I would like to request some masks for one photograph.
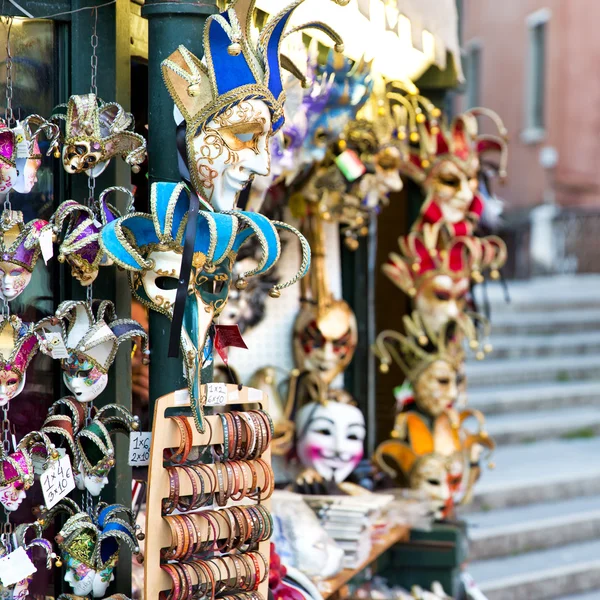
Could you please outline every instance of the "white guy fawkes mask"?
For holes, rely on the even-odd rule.
[[[252,99],[243,101],[228,108],[205,123],[199,128],[193,142],[194,154],[190,161],[190,169],[197,169],[195,174],[206,195],[206,200],[218,211],[235,210],[238,195],[255,175],[268,175],[270,171],[270,154],[268,141],[271,130],[271,116],[267,105],[261,100]]]
[[[296,417],[297,445],[297,453],[304,466],[315,469],[325,480],[340,483],[346,479],[361,460],[364,454],[365,424],[363,413],[356,407],[350,404],[329,400],[326,405],[314,402],[308,403],[300,409]]]

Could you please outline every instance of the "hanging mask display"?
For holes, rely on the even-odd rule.
[[[10,542],[5,537],[5,542],[0,548],[0,557],[4,557],[8,555],[19,548],[23,548],[30,560],[35,561],[41,551],[47,571],[52,569],[52,560],[56,558],[50,542],[42,537],[42,527],[37,523],[30,523],[18,525],[15,530]],[[29,586],[33,579],[33,574],[10,586],[2,586],[0,593],[3,600],[25,600],[29,595]]]
[[[56,157],[60,156],[59,143],[60,131],[57,125],[49,122],[40,116],[35,114],[29,116],[13,129],[17,146],[16,166],[19,173],[13,188],[17,192],[25,194],[31,192],[37,182],[37,174],[42,162],[43,155],[40,146],[40,140],[42,135],[47,139],[48,145],[46,156],[54,155]]]
[[[5,121],[0,119],[0,194],[6,194],[13,188],[17,181],[17,168],[16,164],[17,152],[17,145],[14,132],[8,127]]]
[[[328,146],[339,137],[347,123],[353,119],[358,111],[367,101],[372,91],[373,81],[371,74],[371,62],[367,62],[362,58],[354,63],[342,55],[330,51],[326,65],[317,67],[317,74],[332,78],[333,82],[328,96],[326,105],[318,112],[314,111],[309,119],[308,132],[303,147],[302,158],[303,162],[308,163],[318,162],[324,159]]]
[[[488,272],[493,280],[499,277],[499,270],[505,263],[507,254],[506,246],[500,238],[491,236],[485,238],[465,237],[454,238],[443,247],[439,245],[438,231],[430,230],[426,232],[414,232],[399,238],[400,254],[390,253],[388,263],[383,265],[382,269],[392,282],[412,298],[414,307],[427,328],[436,333],[450,320],[460,321],[467,328],[466,320],[473,319],[473,314],[467,311],[467,302],[470,292],[471,281],[477,283],[482,281]]]
[[[86,490],[93,496],[99,496],[102,490],[108,482],[108,475],[115,463],[115,451],[111,436],[117,433],[128,434],[139,429],[139,419],[135,417],[124,407],[114,404],[108,404],[99,409],[89,425],[82,428],[76,435],[77,448],[81,461],[75,481],[78,488],[82,490]]]
[[[129,195],[130,201],[127,210],[128,214],[133,212],[133,194],[125,188],[116,186],[108,188],[101,193],[98,200],[98,217],[92,209],[73,200],[68,200],[60,204],[51,219],[54,235],[59,242],[59,262],[67,262],[71,269],[71,275],[83,285],[87,286],[93,283],[97,277],[99,266],[108,266],[113,263],[102,252],[100,244],[100,232],[103,226],[121,216],[115,207],[106,200],[107,196],[113,191],[121,191]]]
[[[23,449],[7,455],[0,456],[0,502],[5,510],[11,512],[17,510],[26,496],[26,491],[34,484],[34,472],[32,460],[27,450]]]
[[[181,348],[184,359],[184,368],[192,401],[197,402],[202,379],[201,370],[212,367],[212,339],[210,332],[213,320],[224,310],[232,281],[232,265],[242,245],[252,237],[257,237],[263,255],[250,271],[243,273],[236,282],[238,289],[246,289],[248,277],[263,274],[273,267],[279,258],[281,246],[277,230],[289,231],[297,236],[302,246],[302,263],[299,270],[290,280],[274,285],[268,294],[278,298],[281,289],[287,288],[307,273],[310,262],[310,251],[304,237],[292,227],[284,223],[270,220],[260,214],[235,211],[229,214],[200,211],[197,225],[193,257],[181,332]],[[134,213],[108,224],[102,231],[101,241],[103,250],[118,265],[130,271],[130,282],[134,296],[148,307],[172,318],[182,260],[182,238],[190,200],[184,184],[158,183],[153,185],[151,196],[151,214]],[[201,407],[197,406],[197,425],[202,424]]]
[[[113,572],[118,562],[121,544],[125,543],[135,555],[140,551],[136,537],[136,529],[131,511],[121,505],[100,503],[92,516],[81,510],[77,504],[69,500],[64,500],[48,511],[42,511],[40,518],[46,526],[52,522],[56,515],[66,511],[69,517],[55,538],[62,555],[61,565],[65,567],[64,581],[69,584],[76,596],[91,596],[95,598],[103,598],[114,576]]]
[[[117,319],[114,307],[111,301],[103,301],[96,304],[95,310],[85,301],[65,301],[59,305],[54,316],[42,320],[35,326],[42,343],[41,348],[44,353],[55,356],[57,351],[56,344],[60,344],[68,356],[60,359],[64,383],[79,402],[91,402],[102,393],[108,383],[108,371],[116,356],[120,344],[135,338],[141,338],[145,360],[150,355],[146,347],[147,335],[143,328],[135,321],[130,319]]]
[[[387,95],[394,104],[392,110],[397,122],[397,136],[401,145],[403,157],[400,170],[421,185],[426,193],[426,199],[422,206],[420,219],[412,226],[415,231],[427,224],[441,226],[448,237],[472,235],[483,211],[483,202],[478,192],[480,170],[487,153],[499,154],[498,176],[502,179],[506,176],[507,156],[507,132],[499,116],[492,111],[484,108],[473,108],[456,117],[449,126],[446,122],[441,111],[417,92],[406,94],[392,92]],[[477,116],[488,116],[499,131],[497,136],[478,133]]]
[[[22,212],[4,209],[0,218],[0,297],[9,302],[13,300],[23,292],[29,283],[41,251],[42,237],[48,235],[48,242],[51,247],[51,227],[49,223],[41,219],[36,219],[24,224]]]
[[[313,469],[326,481],[333,481],[338,484],[343,482],[357,466],[363,456],[366,431],[364,416],[350,395],[342,390],[329,390],[325,401],[313,401],[303,405],[296,413],[295,419],[296,437],[296,454],[305,467]]]
[[[120,155],[135,173],[139,171],[139,166],[146,159],[146,140],[140,135],[135,133],[133,116],[116,103],[105,103],[93,94],[71,96],[67,104],[58,106],[50,119],[64,125],[62,156],[63,167],[68,174],[85,173],[92,177],[97,177],[104,171],[113,157]]]
[[[15,315],[9,316],[0,316],[0,407],[7,405],[9,401],[22,392],[25,384],[27,367],[37,351],[39,346],[33,324],[23,322]]]

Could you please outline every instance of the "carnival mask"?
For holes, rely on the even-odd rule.
[[[458,397],[457,376],[455,366],[449,362],[442,360],[436,360],[424,369],[414,383],[414,389],[415,401],[418,407],[425,413],[434,417],[438,416],[446,409],[451,408],[455,404]]]
[[[455,276],[448,274],[438,274],[434,272],[428,277],[423,278],[417,291],[414,301],[415,308],[421,316],[426,326],[433,331],[439,331],[449,321],[457,318],[465,311],[467,295],[470,291],[470,281],[468,277],[464,277],[459,274]]]
[[[387,440],[378,446],[373,457],[374,462],[400,484],[422,493],[429,502],[431,515],[438,519],[449,517],[454,507],[455,494],[459,491],[464,466],[459,422],[454,424],[448,412],[433,420],[430,428],[424,418],[413,412],[397,415],[394,435],[396,439]]]
[[[423,206],[427,206],[429,202],[435,202],[441,211],[441,220],[445,223],[454,225],[466,220],[478,188],[478,176],[479,163],[478,158],[473,158],[468,166],[468,170],[465,170],[450,160],[443,161],[432,170],[424,184],[429,197]]]
[[[16,183],[17,179],[16,156],[16,142],[14,132],[7,128],[3,120],[0,124],[0,194],[4,194],[10,191]]]
[[[16,185],[14,187],[15,191],[25,194],[31,192],[31,191],[37,182],[37,174],[42,164],[42,157],[39,145],[37,139],[32,140],[32,151],[29,156],[23,159],[17,159],[17,164],[19,167],[19,174]]]
[[[196,176],[207,199],[217,211],[235,210],[238,195],[252,179],[256,175],[268,175],[270,171],[270,151],[268,141],[271,130],[271,115],[265,103],[259,100],[247,100],[231,106],[221,113],[211,119],[200,127],[193,142],[194,154],[190,167],[196,169]]]
[[[114,579],[114,566],[109,566],[99,572],[95,570],[66,553],[64,563],[66,568],[66,572],[63,580],[70,585],[75,595],[85,597],[91,594],[95,598],[103,598],[106,594],[109,585]]]
[[[445,457],[436,455],[428,455],[419,459],[411,472],[409,480],[409,488],[422,492],[428,500],[430,505],[430,512],[433,517],[438,520],[442,519],[447,516],[448,512],[452,505],[452,495],[450,487],[447,459]]]
[[[63,380],[66,386],[75,396],[78,401],[86,403],[92,401],[100,395],[106,387],[108,382],[108,375],[100,370],[96,365],[82,357],[70,356],[69,358],[62,361],[63,376]]]
[[[103,153],[102,146],[99,140],[93,140],[82,139],[72,141],[72,143],[64,146],[62,150],[62,158],[64,169],[69,173],[80,173],[94,168],[102,158]]]
[[[79,490],[86,490],[94,497],[98,497],[109,481],[107,476],[111,469],[107,468],[104,472],[99,472],[96,474],[90,474],[86,471],[84,463],[81,461],[77,471],[73,470],[74,480],[76,485]]]
[[[325,480],[340,483],[346,479],[362,459],[364,452],[363,444],[366,432],[363,413],[355,406],[344,402],[329,401],[324,405],[318,402],[311,402],[303,406],[296,415],[297,453],[300,460],[305,467],[315,469]]]
[[[330,303],[319,318],[316,306],[304,304],[296,320],[294,327],[294,356],[297,367],[303,371],[317,372],[326,383],[330,382],[345,369],[352,359],[357,343],[357,328],[356,319],[353,312],[344,300],[335,300]]]
[[[16,511],[25,498],[27,489],[32,485],[34,480],[33,467],[29,453],[25,450],[19,450],[7,456],[0,457],[0,502],[6,511]]]

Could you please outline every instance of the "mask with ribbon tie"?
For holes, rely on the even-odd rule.
[[[209,374],[207,370],[212,363],[212,345],[214,336],[211,332],[213,320],[225,307],[232,282],[231,269],[241,245],[253,236],[258,239],[263,254],[255,268],[241,275],[235,285],[244,290],[248,276],[263,274],[273,267],[279,258],[281,246],[278,229],[296,234],[302,246],[302,265],[292,279],[276,284],[270,291],[271,296],[278,297],[281,290],[293,284],[307,273],[310,262],[310,250],[304,237],[292,227],[284,223],[270,220],[258,213],[232,211],[225,213],[201,211],[198,216],[190,277],[186,282],[186,291],[181,333],[179,341],[184,360],[184,368],[198,428],[203,431],[203,414],[200,402],[200,386]],[[182,249],[191,195],[184,184],[162,183],[153,184],[151,194],[151,214],[133,213],[108,224],[102,229],[101,242],[104,251],[116,264],[130,271],[130,282],[134,296],[148,307],[172,318],[176,301],[176,288],[181,277]]]

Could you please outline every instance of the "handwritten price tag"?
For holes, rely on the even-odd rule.
[[[75,484],[69,455],[65,455],[53,464],[41,474],[40,481],[44,497],[46,508],[50,509],[54,506],[71,491],[75,488]]]
[[[69,354],[67,350],[66,346],[60,333],[58,332],[46,332],[45,337],[47,344],[47,346],[51,353],[52,358],[57,359],[69,358]]]
[[[206,399],[205,406],[218,406],[225,405],[227,400],[227,388],[226,384],[222,383],[207,383]]]
[[[4,587],[10,586],[19,582],[25,579],[37,571],[37,570],[23,547],[19,547],[14,551],[6,556],[0,558],[0,579]]]
[[[130,434],[129,457],[129,466],[146,466],[149,464],[151,443],[151,432],[133,432]]]

